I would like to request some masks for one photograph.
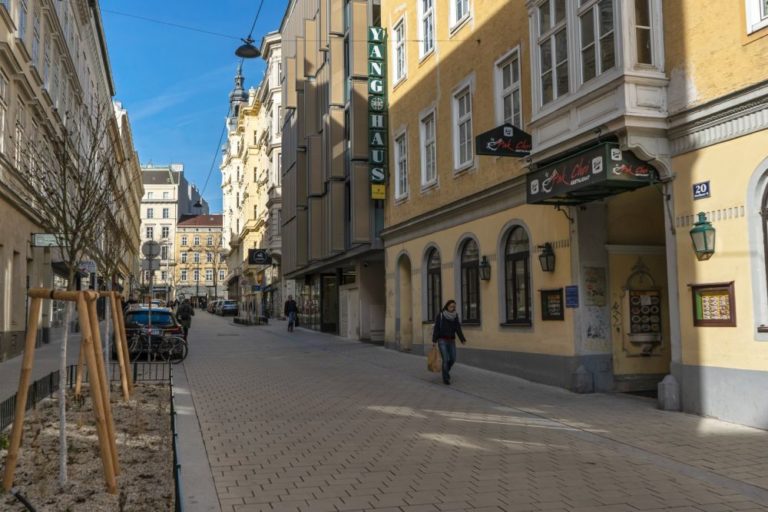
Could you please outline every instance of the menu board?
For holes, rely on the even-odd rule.
[[[661,296],[659,290],[629,290],[630,324],[630,334],[661,334]]]
[[[694,326],[736,326],[733,282],[704,285],[692,285],[693,301]]]
[[[541,302],[542,320],[546,321],[559,320],[564,320],[564,311],[563,288],[553,290],[541,290]]]

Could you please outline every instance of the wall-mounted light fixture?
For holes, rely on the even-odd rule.
[[[486,281],[490,280],[491,268],[490,264],[486,256],[482,256],[479,266],[480,279]]]
[[[710,259],[715,251],[716,230],[708,220],[704,212],[698,212],[698,220],[690,231],[690,234],[697,259],[703,261]]]
[[[555,268],[555,264],[556,258],[551,244],[548,242],[543,245],[538,247],[543,250],[540,252],[539,257],[540,264],[542,271],[547,272],[554,272]]]

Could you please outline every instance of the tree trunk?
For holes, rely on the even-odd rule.
[[[59,450],[59,479],[60,487],[64,488],[68,482],[67,471],[67,459],[68,455],[67,444],[67,434],[66,429],[67,425],[66,414],[67,367],[67,349],[73,313],[73,302],[68,301],[66,306],[65,325],[64,333],[60,349],[60,353],[59,370],[60,374],[59,383],[59,419],[60,423],[59,434],[60,449]],[[70,291],[74,290],[74,272],[69,273],[67,288]]]
[[[112,336],[110,335],[111,325],[111,308],[107,307],[105,314],[105,330],[104,343],[105,347],[104,352],[104,362],[107,373],[108,384],[106,392],[108,397],[111,390],[111,385],[113,373],[112,368],[110,363],[111,357]],[[107,291],[112,292],[112,280],[111,277],[107,279]],[[112,302],[113,299],[111,295],[110,295],[105,302]]]

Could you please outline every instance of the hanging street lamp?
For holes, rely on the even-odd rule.
[[[242,40],[244,44],[238,47],[235,52],[235,55],[241,58],[249,59],[253,58],[257,58],[261,56],[261,53],[259,49],[253,45],[254,41],[249,35],[248,37]]]
[[[704,212],[698,212],[698,220],[690,231],[690,234],[697,259],[703,261],[710,259],[715,251],[715,240],[716,230],[708,220]]]
[[[543,245],[538,247],[542,250],[538,257],[542,271],[547,272],[554,272],[555,268],[555,254],[551,245],[549,242],[548,242]]]

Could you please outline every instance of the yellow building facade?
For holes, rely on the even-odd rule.
[[[763,1],[739,1],[740,10],[727,8],[724,0],[707,2],[642,0],[527,1],[415,0],[381,2],[381,25],[387,30],[388,180],[384,230],[387,290],[386,342],[389,347],[421,353],[430,346],[432,324],[444,301],[455,299],[470,343],[459,348],[459,361],[582,392],[599,391],[658,392],[660,405],[765,427],[768,410],[753,400],[739,400],[768,384],[768,307],[763,220],[766,175],[764,93],[768,14]],[[698,262],[689,233],[701,210],[717,232],[715,254],[708,260]],[[489,130],[504,128],[504,142],[530,140],[530,147],[511,156],[489,156]],[[554,269],[548,268],[547,255],[554,255]]]
[[[223,247],[222,236],[222,215],[184,215],[177,224],[174,244],[175,256],[172,279],[178,300],[189,299],[195,304],[223,297],[226,289],[227,264],[226,259],[227,250]]]

